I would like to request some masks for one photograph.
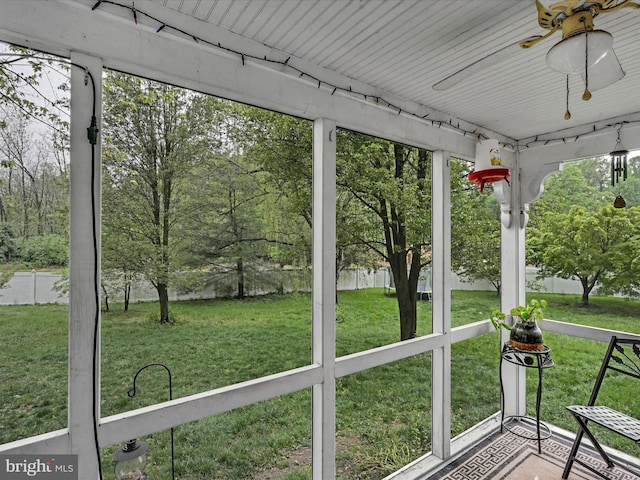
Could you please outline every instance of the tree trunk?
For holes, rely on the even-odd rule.
[[[131,287],[131,283],[127,282],[124,287],[124,311],[128,311],[130,302]]]
[[[160,324],[165,324],[170,322],[169,313],[169,307],[168,288],[166,283],[158,283],[157,288],[160,306]]]
[[[26,187],[24,183],[25,179],[23,174],[22,176],[22,197],[23,219],[23,236],[28,239],[31,235],[30,234],[29,220],[28,199],[26,191]]]
[[[407,273],[406,256],[402,253],[393,253],[390,259],[391,270],[393,274],[400,319],[400,340],[402,341],[415,338],[417,327],[417,304],[416,288],[411,289],[408,272]]]
[[[420,267],[420,251],[413,252],[410,270],[407,266],[408,250],[406,231],[406,224],[404,212],[393,202],[387,202],[386,198],[380,197],[380,211],[384,213],[383,223],[385,232],[385,240],[388,259],[394,276],[400,319],[400,336],[401,342],[416,337],[417,325],[417,286]],[[394,178],[403,180],[405,165],[408,159],[407,152],[402,144],[394,144],[394,157],[395,161]],[[418,176],[422,177],[426,174],[427,162],[426,152],[419,152],[418,171]]]
[[[236,265],[237,273],[237,299],[245,299],[245,284],[244,269],[242,256],[237,259],[237,267]]]
[[[593,286],[589,286],[589,283],[587,278],[580,278],[581,283],[583,288],[582,299],[581,297],[581,302],[583,306],[588,306],[589,304],[589,296]]]
[[[399,288],[396,284],[396,289],[400,318],[400,340],[402,341],[414,338],[416,337],[417,323],[417,315],[416,296],[415,291],[412,295],[407,287]]]
[[[108,292],[103,283],[101,283],[101,286],[104,294],[105,306],[105,312],[109,312],[109,297]]]
[[[589,292],[586,290],[582,290],[582,305],[586,306],[585,307],[589,305]]]
[[[589,302],[589,294],[587,291],[583,291],[581,301],[583,306],[588,306]]]
[[[8,220],[8,214],[1,197],[0,198],[0,222],[7,222]]]

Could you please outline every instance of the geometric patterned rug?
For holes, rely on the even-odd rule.
[[[542,453],[538,455],[537,441],[523,439],[505,430],[504,433],[497,432],[488,439],[430,477],[429,480],[560,480],[571,446],[564,440],[554,436],[542,441]],[[581,445],[579,452],[580,458],[613,480],[639,480],[639,477],[619,468],[608,469],[597,453]],[[599,480],[598,476],[578,464],[574,463],[568,480]],[[516,426],[511,429],[522,429],[525,434],[527,427]]]

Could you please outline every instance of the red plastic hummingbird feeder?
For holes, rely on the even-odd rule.
[[[476,143],[476,170],[468,174],[468,179],[476,184],[480,188],[480,192],[483,192],[485,184],[492,183],[504,180],[509,183],[508,179],[510,175],[510,170],[502,166],[502,162],[498,140],[494,139],[487,139]]]

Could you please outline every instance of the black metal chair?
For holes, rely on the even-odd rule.
[[[629,471],[636,475],[640,475],[638,471],[630,466],[619,462],[615,464],[600,445],[589,428],[589,422],[599,425],[634,442],[640,447],[640,420],[624,414],[606,406],[596,405],[598,393],[607,373],[614,372],[627,375],[636,379],[640,379],[640,339],[620,338],[612,336],[604,359],[587,405],[583,406],[570,406],[566,407],[573,416],[579,425],[575,440],[565,467],[562,478],[567,479],[574,463],[578,463],[602,478],[610,478],[576,457],[584,433],[585,433],[610,469],[616,465]]]

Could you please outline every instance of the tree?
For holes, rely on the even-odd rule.
[[[160,307],[160,323],[170,322],[168,289],[174,277],[175,267],[174,230],[182,213],[178,200],[180,191],[189,188],[185,181],[191,168],[203,160],[214,145],[211,134],[212,126],[207,116],[206,99],[192,92],[120,73],[108,72],[104,84],[104,149],[105,181],[110,183],[110,187],[105,189],[103,204],[105,234],[103,238],[106,252],[104,268],[117,267],[126,262],[128,271],[141,273],[157,290]]]
[[[347,192],[360,202],[363,214],[348,219],[341,225],[346,235],[375,252],[389,264],[394,280],[400,320],[400,340],[415,338],[417,327],[417,288],[421,269],[431,262],[431,233],[430,186],[431,156],[429,152],[355,133],[341,130],[338,137],[337,167],[339,188]]]
[[[583,287],[582,304],[588,306],[590,294],[597,285],[616,290],[630,279],[629,272],[625,270],[625,257],[633,261],[640,246],[637,228],[634,224],[640,214],[640,208],[625,210],[606,206],[595,212],[589,212],[579,206],[574,206],[568,213],[548,214],[545,222],[540,229],[533,230],[531,240],[539,254],[541,270],[538,274],[542,277],[558,276],[567,279],[578,279]]]
[[[144,270],[140,263],[141,257],[144,253],[143,249],[137,250],[138,245],[133,233],[135,229],[129,226],[126,216],[121,216],[115,212],[111,212],[111,208],[119,204],[123,205],[126,201],[126,193],[113,185],[109,176],[105,174],[103,178],[103,188],[102,193],[103,205],[110,213],[104,212],[102,228],[103,237],[101,253],[103,267],[102,271],[101,286],[103,290],[106,310],[109,311],[109,297],[117,292],[122,294],[124,311],[128,310],[130,302],[130,296],[133,285],[138,281]]]
[[[609,276],[602,282],[598,291],[599,294],[622,294],[628,296],[640,296],[640,206],[624,209],[615,209],[618,215],[624,218],[627,221],[621,227],[627,230],[624,233],[624,241],[615,246],[612,250],[611,261],[613,265],[613,274]]]
[[[4,221],[0,220],[0,264],[11,263],[19,254],[19,248],[15,238],[15,234],[11,225]],[[13,276],[15,268],[5,265],[0,270],[0,288],[2,288]]]
[[[23,241],[21,247],[21,258],[24,263],[34,268],[42,268],[50,266],[68,266],[68,242],[67,238],[60,235],[44,235],[28,238]]]
[[[570,170],[578,170],[584,178],[584,185],[597,189],[597,191],[602,192],[606,190],[610,184],[610,162],[604,157],[593,157],[565,164],[563,173],[567,171],[567,167]],[[576,185],[580,185],[583,183],[581,182]]]
[[[268,245],[272,240],[265,236],[264,220],[260,210],[268,194],[260,183],[260,173],[245,156],[221,156],[209,159],[204,167],[193,171],[190,183],[192,192],[184,201],[189,205],[188,210],[195,213],[182,221],[190,245],[185,263],[202,271],[205,278],[204,282],[227,286],[231,277],[235,287],[235,297],[239,299],[245,298],[248,290],[248,275],[255,279],[260,276],[261,283],[267,283],[271,276],[267,269],[261,268],[268,256]]]
[[[261,236],[255,237],[259,242],[244,242],[245,248],[252,245],[259,250],[252,252],[254,262],[262,260],[254,254],[265,252],[264,260],[279,264],[281,268],[290,267],[288,272],[300,274],[308,289],[309,266],[311,262],[312,202],[312,126],[310,122],[267,110],[232,103],[227,110],[228,116],[225,126],[230,143],[230,151],[235,155],[241,155],[245,167],[259,187],[255,187],[253,195],[260,195],[258,203],[253,207],[256,217],[260,222]],[[271,278],[277,281],[276,289],[281,292],[284,288],[283,281],[271,274]],[[251,228],[257,233],[255,222]]]
[[[373,270],[385,266],[384,261],[379,254],[362,243],[360,239],[353,236],[347,226],[356,219],[367,215],[363,207],[361,202],[351,194],[340,187],[337,192],[336,203],[336,221],[337,225],[336,258],[336,284],[341,273],[350,268],[365,268],[369,270]],[[336,303],[338,300],[337,289],[336,291]]]

